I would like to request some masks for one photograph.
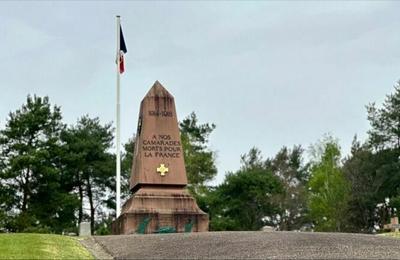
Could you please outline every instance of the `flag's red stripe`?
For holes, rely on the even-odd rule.
[[[120,65],[119,63],[120,67],[119,65],[119,70],[121,74],[124,72],[124,58],[122,52],[120,55]]]

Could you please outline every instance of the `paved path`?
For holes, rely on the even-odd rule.
[[[400,259],[400,239],[369,235],[356,234],[328,233],[274,232],[219,232],[168,234],[150,235],[126,235],[93,237],[110,255],[117,259],[143,259],[147,258],[166,259],[189,258],[211,258],[215,259],[240,258],[312,259],[328,258],[333,259],[385,259]]]

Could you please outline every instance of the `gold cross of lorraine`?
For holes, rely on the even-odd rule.
[[[167,167],[166,168],[164,164],[160,164],[160,167],[157,168],[157,172],[159,172],[161,176],[165,176],[165,173],[167,173],[169,169]]]

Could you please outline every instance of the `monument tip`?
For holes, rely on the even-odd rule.
[[[161,97],[168,97],[173,98],[173,97],[166,89],[157,79],[151,88],[146,95],[146,97],[156,97],[154,96]]]

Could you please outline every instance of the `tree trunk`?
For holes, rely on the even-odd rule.
[[[30,168],[28,167],[26,171],[26,175],[23,177],[22,184],[23,197],[21,210],[22,212],[26,212],[27,208],[28,200],[28,198],[30,194],[30,178],[29,171],[30,173]]]
[[[79,175],[81,173],[78,173],[78,185],[79,195],[80,203],[78,219],[79,223],[78,221],[79,225],[82,221],[83,215],[83,192],[82,185]]]
[[[27,190],[25,187],[23,190],[23,198],[21,210],[23,212],[25,212],[27,208]]]
[[[90,213],[91,231],[92,236],[94,233],[94,221],[95,209],[94,207],[93,196],[90,181],[89,177],[86,179],[87,183],[87,191],[90,207]]]

